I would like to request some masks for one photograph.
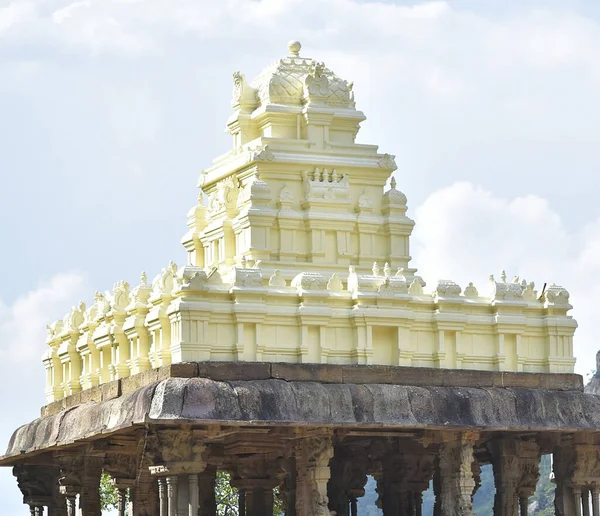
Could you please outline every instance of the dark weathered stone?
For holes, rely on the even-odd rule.
[[[259,362],[198,362],[198,372],[197,376],[219,381],[258,380],[265,380],[271,378],[271,364]]]
[[[384,384],[323,384],[315,382],[289,382],[274,379],[249,381],[219,382],[204,378],[171,378],[143,387],[130,394],[104,401],[86,403],[37,420],[18,429],[12,437],[5,457],[0,460],[0,464],[12,464],[20,454],[68,444],[145,424],[165,424],[186,421],[202,424],[225,423],[233,425],[286,423],[299,425],[361,427],[386,426],[392,429],[480,429],[488,431],[538,431],[559,429],[563,432],[596,431],[600,428],[600,398],[576,390],[566,391],[539,389],[489,387],[485,388],[404,386]]]
[[[273,363],[271,366],[271,377],[288,381],[314,381],[324,383],[343,383],[343,370],[339,365],[323,364],[297,364]]]

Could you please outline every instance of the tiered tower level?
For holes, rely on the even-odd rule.
[[[198,204],[188,212],[188,230],[182,241],[188,255],[188,264],[179,268],[172,262],[148,284],[145,273],[135,289],[123,280],[116,283],[112,292],[96,293],[90,307],[82,302],[48,328],[48,350],[43,359],[47,372],[47,401],[54,401],[98,385],[172,363],[192,361],[229,361],[391,365],[521,372],[572,372],[574,365],[572,338],[577,323],[569,316],[569,292],[553,284],[537,291],[531,282],[490,277],[489,285],[479,292],[471,283],[464,289],[450,280],[441,281],[429,291],[410,263],[409,239],[415,222],[407,217],[407,200],[392,174],[397,167],[393,155],[378,152],[378,146],[355,143],[364,114],[355,107],[353,84],[338,77],[322,63],[300,55],[300,43],[291,42],[288,56],[268,67],[251,83],[239,72],[234,73],[233,112],[226,126],[233,139],[232,149],[200,174]]]

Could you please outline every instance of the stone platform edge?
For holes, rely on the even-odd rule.
[[[302,381],[324,383],[383,384],[420,386],[471,387],[519,387],[533,389],[544,389],[562,391],[583,391],[583,379],[580,375],[564,373],[525,373],[408,367],[404,366],[315,364],[302,364],[258,362],[186,362],[164,366],[94,387],[45,405],[41,410],[41,418],[84,403],[107,401],[135,391],[143,386],[170,378],[205,378],[217,381],[263,380],[274,379],[298,382]]]

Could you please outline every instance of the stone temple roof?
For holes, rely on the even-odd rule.
[[[281,59],[264,69],[256,79],[251,82],[245,94],[247,99],[251,99],[254,93],[257,103],[257,107],[270,104],[301,105],[305,102],[308,92],[322,96],[325,103],[332,106],[354,109],[353,83],[340,78],[322,63],[311,58],[300,56],[301,43],[292,40],[288,45],[289,56]],[[237,71],[234,75],[234,101],[244,93],[244,77]]]

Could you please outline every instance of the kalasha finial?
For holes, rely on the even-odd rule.
[[[302,46],[300,42],[292,40],[288,42],[288,46],[289,56],[292,57],[298,57]]]

